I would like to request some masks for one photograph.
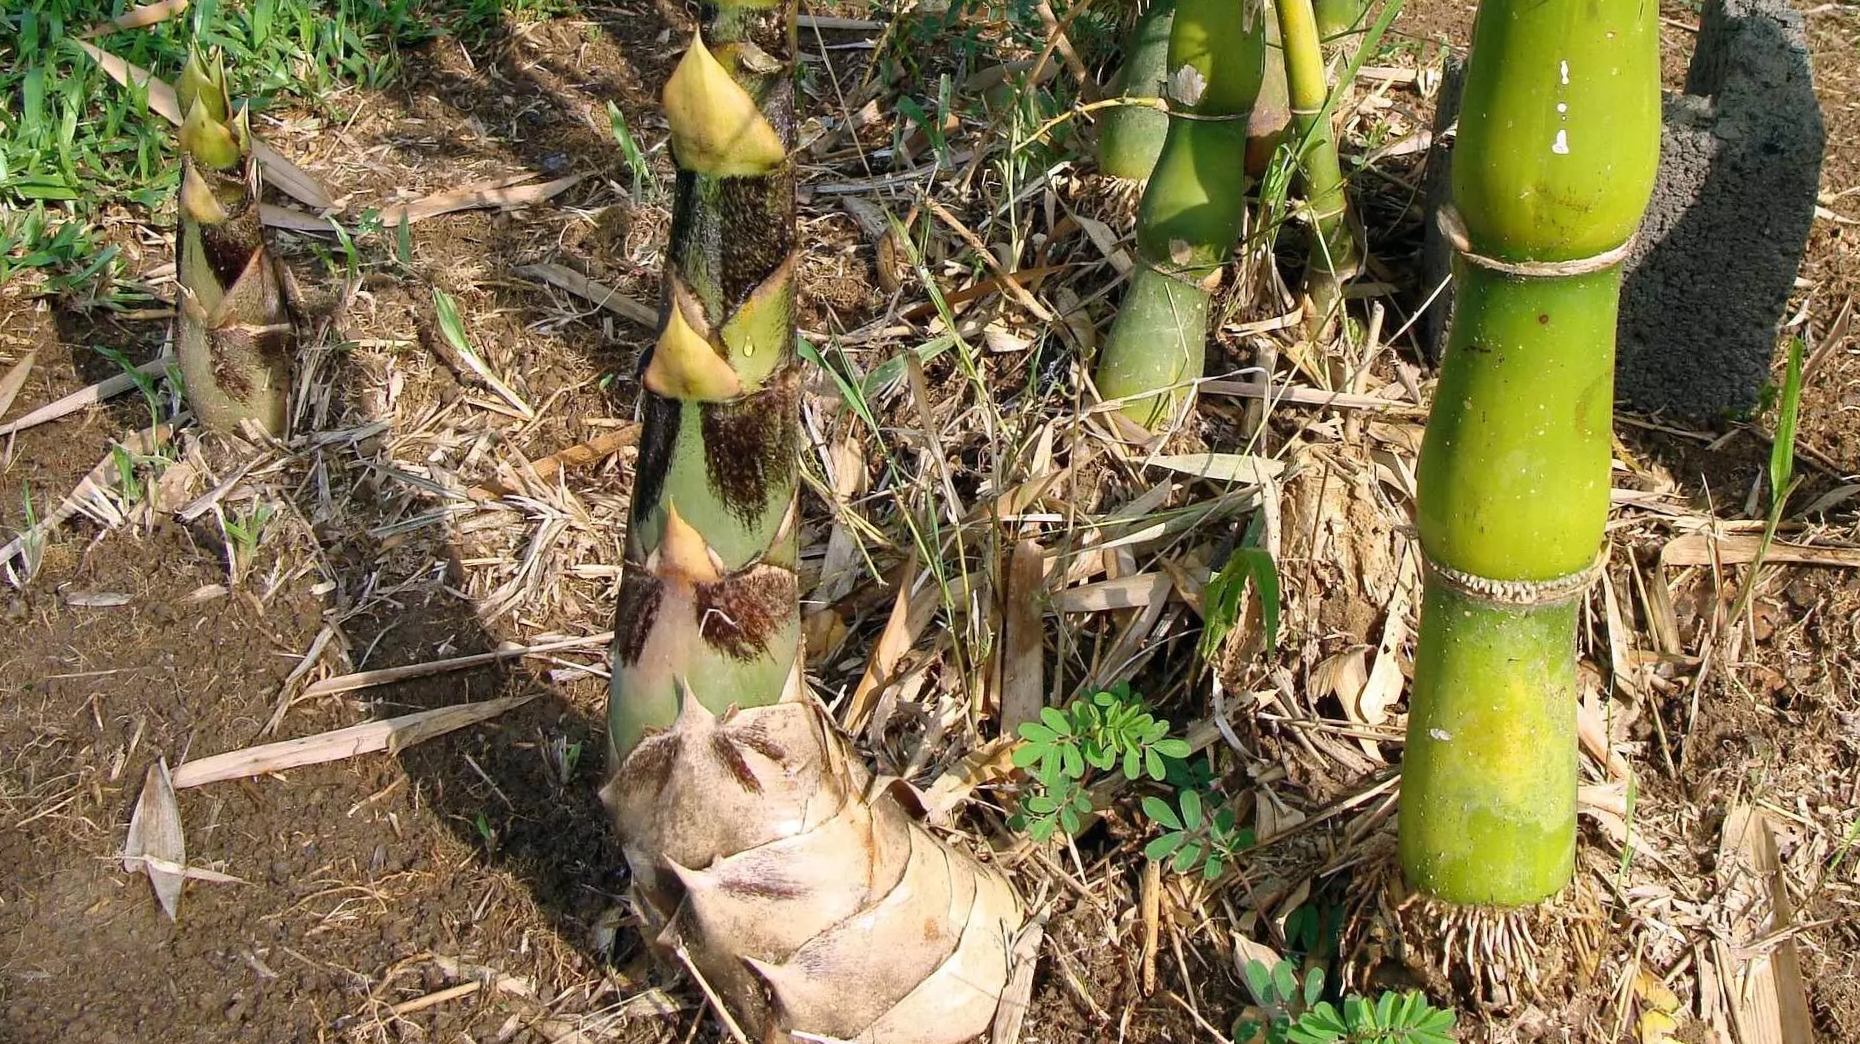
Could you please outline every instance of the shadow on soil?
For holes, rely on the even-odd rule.
[[[596,791],[605,777],[604,679],[583,677],[564,690],[528,662],[505,663],[384,686],[358,694],[374,702],[377,717],[508,696],[531,696],[531,702],[494,720],[409,749],[398,756],[416,796],[485,861],[521,881],[558,939],[595,960],[594,922],[626,892],[626,869]],[[669,71],[672,54],[654,40],[666,24],[661,11],[642,5],[643,10],[584,9],[575,20],[527,22],[519,40],[508,19],[478,19],[484,30],[464,41],[444,36],[405,56],[405,77],[392,91],[411,115],[450,126],[469,121],[494,131],[498,144],[481,146],[442,131],[421,155],[460,164],[483,157],[507,169],[513,159],[546,179],[577,173],[585,180],[553,203],[570,207],[601,194],[602,183],[625,184],[630,177],[613,137],[595,131],[609,120],[602,102],[617,104],[637,128],[657,98],[641,82],[655,83]],[[443,528],[437,526],[380,540],[365,530],[319,531],[319,542],[337,584],[330,603],[342,623],[357,669],[379,669],[493,651],[503,638],[484,626],[472,601],[461,593],[465,571]],[[596,249],[583,256],[526,235],[521,214],[514,219],[415,227],[416,272],[426,237],[465,228],[466,244],[453,240],[440,250],[469,250],[500,274],[533,260],[560,263],[600,277],[606,260]],[[578,345],[595,369],[630,375],[649,332],[628,328],[621,339],[595,337]],[[514,276],[488,289],[495,309],[517,316],[534,315],[537,295]],[[382,515],[401,518],[436,505],[395,512],[389,501],[409,494],[389,480],[363,479],[347,496],[381,498]],[[447,953],[462,925],[426,923],[412,926],[408,946]],[[433,564],[386,599],[371,597],[390,560]],[[422,339],[434,336],[430,288],[416,275],[399,284],[418,315]],[[630,397],[606,392],[569,399],[612,418],[632,416]],[[341,357],[328,378],[345,396],[367,386],[369,377]],[[529,373],[532,391],[546,394],[548,360],[540,360],[541,377]],[[636,947],[635,937],[622,935],[615,958]],[[349,401],[332,413],[360,416],[359,402]],[[583,65],[572,56],[592,53],[604,60]],[[565,425],[561,446],[579,438]]]

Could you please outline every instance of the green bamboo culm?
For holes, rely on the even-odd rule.
[[[1109,108],[1100,119],[1099,162],[1101,173],[1138,182],[1148,178],[1162,149],[1170,125],[1167,113],[1149,104],[1130,104]],[[1168,52],[1176,0],[1150,0],[1127,36],[1121,65],[1111,85],[1110,96],[1154,101],[1163,95],[1168,74]]]
[[[1367,8],[1367,0],[1313,0],[1316,29],[1326,43],[1358,27]]]
[[[681,683],[714,712],[773,703],[799,681],[795,511],[799,370],[793,341],[796,268],[794,170],[788,151],[794,136],[794,1],[706,4],[704,22],[662,93],[677,171],[660,332],[642,367],[642,433],[617,613],[609,723],[614,752],[624,758],[648,728],[668,728],[678,716]]]
[[[1258,0],[1178,0],[1169,46],[1167,98],[1172,111],[1166,139],[1142,198],[1137,219],[1138,268],[1098,360],[1094,380],[1102,398],[1127,400],[1123,413],[1142,426],[1156,428],[1177,414],[1188,392],[1182,385],[1203,375],[1210,299],[1244,224],[1248,116],[1260,89],[1265,63],[1265,16]]]
[[[284,434],[293,330],[281,268],[268,248],[259,213],[259,175],[245,110],[232,107],[222,62],[217,53],[207,58],[191,50],[175,89],[183,120],[178,133],[182,165],[176,251],[178,295],[174,346],[190,409],[206,428],[236,434],[249,421],[272,436]]]
[[[1443,213],[1443,228],[1456,246],[1457,308],[1419,464],[1418,531],[1428,565],[1404,760],[1399,843],[1403,875],[1411,886],[1449,903],[1518,907],[1554,896],[1570,879],[1574,866],[1577,771],[1575,634],[1578,606],[1594,574],[1608,507],[1615,333],[1622,261],[1653,189],[1660,139],[1658,11],[1636,0],[1484,0],[1477,15],[1452,174],[1454,205]]]
[[[1284,58],[1292,122],[1292,139],[1302,147],[1297,160],[1309,212],[1310,234],[1305,291],[1316,313],[1312,318],[1324,325],[1338,317],[1342,302],[1342,284],[1353,277],[1360,264],[1359,249],[1348,222],[1347,200],[1333,128],[1322,115],[1329,92],[1319,26],[1311,0],[1275,0]]]

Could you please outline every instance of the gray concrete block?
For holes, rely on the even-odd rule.
[[[1812,221],[1825,139],[1821,112],[1813,93],[1803,21],[1785,0],[1712,0],[1707,5],[1683,94],[1666,95],[1658,182],[1635,248],[1626,265],[1618,336],[1617,399],[1632,408],[1695,417],[1715,416],[1755,405],[1767,373]],[[1424,292],[1437,286],[1451,268],[1451,252],[1431,218],[1450,193],[1451,130],[1457,115],[1461,70],[1454,60],[1443,82],[1427,179],[1429,217],[1423,261]],[[1424,316],[1423,333],[1435,358],[1443,348],[1452,305],[1450,287]]]

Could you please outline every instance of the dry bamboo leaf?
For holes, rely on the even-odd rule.
[[[0,416],[4,416],[31,373],[37,352],[33,350],[26,353],[0,380]]]
[[[916,641],[933,616],[938,602],[938,592],[935,584],[926,584],[914,595],[910,592],[918,575],[914,563],[907,563],[901,572],[891,614],[884,630],[875,644],[866,668],[845,711],[844,726],[849,732],[856,733],[862,730],[872,714],[882,689],[895,679],[898,662]]]
[[[1819,497],[1804,508],[1802,514],[1807,515],[1821,514],[1827,512],[1860,494],[1860,484],[1847,484],[1836,487]]]
[[[188,866],[146,854],[123,858],[125,868],[151,868],[178,875],[185,880],[196,880],[211,883],[234,884],[250,884],[246,879],[200,867]]]
[[[1156,965],[1161,917],[1160,912],[1162,893],[1160,872],[1162,864],[1154,859],[1145,859],[1141,874],[1139,892],[1139,912],[1142,928],[1139,960],[1140,974],[1139,983],[1141,992],[1146,996],[1154,994],[1156,987]]]
[[[1610,652],[1610,672],[1613,683],[1620,692],[1638,701],[1644,694],[1644,685],[1640,674],[1635,665],[1633,633],[1626,625],[1620,599],[1612,576],[1604,571],[1601,577],[1605,620]]]
[[[0,567],[6,567],[32,543],[58,527],[85,508],[87,504],[96,504],[99,492],[113,487],[120,475],[114,448],[98,462],[56,508],[26,531],[0,548]],[[169,441],[173,433],[173,427],[163,424],[130,435],[116,444],[139,456],[150,455]]]
[[[1387,708],[1400,699],[1404,678],[1400,665],[1400,650],[1408,634],[1407,612],[1410,600],[1410,587],[1399,585],[1389,604],[1374,663],[1358,700],[1356,709],[1364,725],[1381,725],[1387,720]]]
[[[1683,655],[1684,647],[1670,589],[1664,569],[1658,568],[1643,571],[1637,561],[1634,569],[1644,579],[1645,601],[1650,628],[1660,652],[1670,656]]]
[[[316,180],[254,135],[251,140],[251,148],[265,179],[277,188],[308,206],[321,211],[335,210],[334,200]],[[171,85],[142,68],[81,40],[74,40],[76,44],[98,63],[111,78],[121,85],[147,86],[148,108],[178,127],[182,120],[177,98]]]
[[[1023,1021],[1027,1012],[1044,931],[1042,922],[1036,919],[1024,927],[1010,951],[1011,978],[1002,993],[988,1039],[993,1044],[1019,1044]]]
[[[1224,380],[1210,380],[1197,385],[1197,392],[1203,395],[1221,395],[1255,399],[1265,399],[1284,404],[1386,411],[1424,416],[1425,411],[1411,403],[1374,395],[1327,391],[1302,385]]]
[[[1004,624],[1001,656],[1001,730],[1010,735],[1019,724],[1037,719],[1045,701],[1043,668],[1044,662],[1044,550],[1036,539],[1025,539],[1016,544],[1011,554],[1002,613]]]
[[[390,719],[368,722],[301,738],[256,746],[203,758],[180,766],[173,774],[173,787],[183,789],[225,780],[255,776],[301,766],[318,764],[376,751],[394,753],[418,743],[488,719],[531,701],[532,694],[433,709]]]
[[[1166,469],[1216,482],[1257,485],[1283,474],[1284,466],[1281,462],[1267,458],[1249,455],[1222,453],[1192,453],[1150,457],[1144,460],[1145,464]]]
[[[568,268],[555,264],[533,264],[515,268],[515,274],[535,279],[581,297],[622,317],[648,328],[656,329],[658,322],[658,311],[634,299]]]
[[[59,419],[86,407],[99,403],[136,387],[135,377],[127,373],[120,373],[63,397],[47,405],[34,410],[13,421],[0,425],[0,438]],[[135,374],[147,376],[160,376],[173,361],[172,356],[165,354],[136,367]]]
[[[1681,536],[1667,543],[1661,551],[1660,564],[1665,567],[1748,564],[1756,560],[1763,543],[1760,535],[1713,535],[1706,533],[1694,533]],[[1860,548],[1813,546],[1787,543],[1773,540],[1761,556],[1766,564],[1797,564],[1860,568]]]
[[[1100,612],[1149,606],[1154,602],[1167,598],[1174,585],[1166,572],[1150,572],[1069,588],[1055,594],[1051,602],[1052,612]]]
[[[916,796],[927,821],[936,826],[947,826],[953,813],[977,787],[1002,779],[1013,772],[1012,754],[1021,741],[1004,731],[1002,735],[974,749],[943,772],[930,786]]]
[[[264,225],[298,233],[334,235],[336,231],[331,221],[297,209],[260,202],[260,219]]]
[[[637,444],[641,425],[631,422],[623,427],[611,430],[595,438],[529,463],[530,470],[539,481],[547,482],[564,470],[591,466],[624,449]],[[498,484],[477,486],[467,490],[467,495],[475,500],[493,500],[518,491],[513,488]]]
[[[987,277],[970,286],[944,292],[942,305],[952,309],[981,297],[1003,291],[1016,290],[1026,293],[1025,284],[1035,284],[1044,277],[1065,271],[1075,266],[1069,264],[1057,264],[1017,270]],[[992,325],[983,329],[984,339],[991,351],[1004,352],[1025,350],[1028,344],[997,326]],[[908,321],[924,320],[941,312],[935,301],[926,301],[899,312],[899,318]],[[1000,337],[1007,337],[1006,341],[996,342]]]
[[[412,203],[391,205],[382,209],[380,216],[383,227],[396,227],[403,221],[412,224],[450,213],[466,210],[499,207],[516,207],[547,200],[578,183],[581,175],[571,175],[541,184],[522,184],[535,176],[532,172],[514,176],[430,194]]]
[[[160,0],[160,2],[135,6],[115,18],[96,24],[82,35],[87,39],[121,30],[141,28],[160,23],[185,12],[189,6],[189,0]]]
[[[164,757],[158,759],[147,771],[144,784],[133,813],[121,857],[125,873],[145,872],[149,878],[161,907],[171,921],[175,920],[185,875],[176,867],[185,867],[185,841],[174,786]]]
[[[1368,646],[1356,646],[1328,656],[1313,667],[1311,674],[1312,697],[1319,698],[1328,695],[1336,696],[1343,708],[1348,719],[1359,724],[1366,724],[1362,703],[1364,691],[1369,682]]]
[[[1625,780],[1631,776],[1631,770],[1624,758],[1614,750],[1609,731],[1607,716],[1595,700],[1600,696],[1599,690],[1588,689],[1577,705],[1577,729],[1580,743],[1598,763],[1604,765],[1612,779]]]
[[[1722,827],[1719,866],[1720,885],[1728,895],[1748,898],[1733,923],[1733,941],[1717,940],[1716,945],[1737,1033],[1742,1044],[1812,1044],[1814,1035],[1793,931],[1793,911],[1769,816],[1760,809],[1740,803],[1727,816]]]
[[[307,699],[353,691],[374,686],[489,664],[522,657],[579,648],[603,647],[613,640],[613,631],[596,634],[539,643],[526,646],[506,645],[492,652],[473,654],[405,666],[364,671],[328,679],[307,687],[300,698]]]
[[[1128,254],[1118,246],[1118,238],[1107,223],[1068,211],[1073,220],[1082,228],[1093,244],[1112,266],[1119,276],[1128,276],[1135,266]]]
[[[845,518],[856,514],[855,503],[865,490],[868,481],[863,439],[855,437],[854,429],[849,423],[825,449],[834,499],[834,518],[817,582],[809,598],[820,603],[835,603],[851,592],[861,573],[860,543]]]

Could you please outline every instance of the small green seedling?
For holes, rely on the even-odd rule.
[[[1018,730],[1023,742],[1013,753],[1013,765],[1030,771],[1035,785],[1011,823],[1042,843],[1062,826],[1069,835],[1078,832],[1082,817],[1093,808],[1084,784],[1091,773],[1120,771],[1127,780],[1165,780],[1172,765],[1179,765],[1191,751],[1185,741],[1168,737],[1169,723],[1153,716],[1125,682],[1074,701],[1064,709],[1043,708],[1040,721],[1023,723]]]
[[[1089,768],[1107,772],[1118,766],[1127,780],[1135,781],[1146,774],[1156,782],[1165,779],[1167,758],[1185,759],[1191,751],[1185,740],[1168,738],[1169,722],[1153,717],[1123,682],[1111,689],[1095,693],[1088,699],[1075,700],[1065,711],[1049,707],[1042,710],[1040,723],[1023,723],[1018,730],[1025,743],[1014,752],[1013,762],[1017,767],[1032,768],[1035,778],[1050,789],[1062,778],[1081,781]]]
[[[1241,616],[1245,590],[1250,582],[1260,601],[1261,615],[1267,646],[1276,648],[1281,608],[1278,574],[1271,553],[1259,545],[1263,529],[1263,518],[1256,516],[1240,546],[1235,548],[1221,567],[1209,580],[1203,591],[1205,625],[1197,648],[1203,662],[1212,662]]]
[[[1165,832],[1147,844],[1143,852],[1150,860],[1167,861],[1174,872],[1184,874],[1198,872],[1208,881],[1216,880],[1238,855],[1254,845],[1256,838],[1253,829],[1238,826],[1233,811],[1226,807],[1208,810],[1200,792],[1189,790],[1180,793],[1175,807],[1158,796],[1145,797],[1142,804],[1145,815],[1165,828]]]
[[[240,512],[229,516],[223,513],[219,516],[222,529],[231,552],[229,565],[234,583],[244,576],[261,541],[264,528],[275,512],[271,503],[259,502],[248,512]]]
[[[1789,498],[1801,482],[1793,471],[1801,397],[1804,381],[1805,344],[1801,336],[1791,339],[1780,398],[1776,434],[1773,441],[1768,473],[1770,492],[1770,506],[1757,554],[1735,605],[1731,619],[1743,618],[1756,587],[1756,583],[1785,511]]]
[[[632,182],[630,196],[635,201],[644,201],[656,194],[657,184],[645,155],[632,134],[624,114],[612,101],[607,101],[606,108],[609,116],[612,134],[620,148],[631,175]]]
[[[1286,959],[1270,967],[1256,958],[1247,963],[1243,976],[1255,1003],[1233,1026],[1234,1040],[1243,1044],[1450,1044],[1456,1017],[1451,1009],[1434,1008],[1420,992],[1383,992],[1374,1001],[1352,993],[1337,1005],[1322,999],[1324,984],[1322,968],[1311,968],[1300,981],[1298,966]]]

